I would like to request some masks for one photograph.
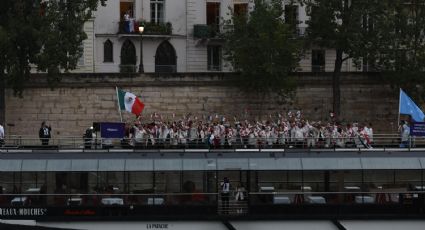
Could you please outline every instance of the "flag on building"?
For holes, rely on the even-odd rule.
[[[399,113],[402,114],[410,115],[413,121],[414,120],[416,122],[423,122],[425,117],[424,113],[407,94],[401,89],[400,90],[399,109]]]
[[[117,94],[119,105],[120,110],[125,110],[132,113],[136,115],[140,115],[142,112],[145,106],[143,102],[136,96],[133,93],[124,91],[120,89],[117,89]]]

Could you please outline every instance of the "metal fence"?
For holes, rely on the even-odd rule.
[[[38,148],[61,149],[208,149],[228,149],[232,150],[243,149],[255,150],[270,149],[323,149],[336,150],[340,149],[367,150],[373,150],[393,148],[408,149],[406,150],[425,148],[425,138],[420,137],[412,137],[406,142],[402,143],[399,135],[393,134],[380,134],[373,137],[373,143],[360,137],[346,138],[257,138],[243,138],[239,137],[227,138],[217,138],[211,139],[207,137],[202,139],[176,138],[135,138],[131,139],[127,138],[120,139],[102,138],[85,138],[72,136],[68,137],[52,138],[48,140],[48,145],[43,145],[39,138],[28,136],[10,136],[6,137],[2,146],[3,149],[25,149]]]

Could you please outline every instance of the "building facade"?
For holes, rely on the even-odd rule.
[[[99,7],[92,20],[86,23],[85,28],[89,38],[84,42],[84,53],[76,72],[91,72],[106,73],[129,72],[145,72],[149,73],[162,72],[232,72],[231,65],[223,60],[222,46],[223,42],[215,36],[220,30],[220,21],[230,18],[230,11],[249,11],[253,9],[253,1],[245,0],[200,0],[122,0],[118,1],[108,1],[105,7]],[[335,50],[320,48],[314,48],[305,52],[299,64],[298,71],[303,72],[332,72],[334,67]],[[305,6],[297,5],[293,6],[285,5],[285,16],[286,20],[296,21],[298,35],[302,37],[306,29],[308,17],[305,10]],[[356,67],[349,59],[344,65],[342,71],[352,72],[364,70]],[[144,26],[144,32],[139,31],[139,26]],[[139,63],[142,58],[142,69]]]

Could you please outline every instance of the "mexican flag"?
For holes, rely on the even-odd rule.
[[[132,113],[136,115],[140,115],[141,114],[143,110],[145,105],[144,104],[139,98],[132,93],[123,91],[124,90],[117,89],[117,94],[119,105],[120,110],[125,110]]]

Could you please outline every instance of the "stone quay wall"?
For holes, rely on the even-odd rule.
[[[75,74],[63,76],[61,83],[53,89],[49,88],[45,82],[45,77],[41,75],[33,76],[25,89],[21,98],[14,96],[12,89],[6,89],[6,96],[5,123],[6,135],[16,135],[37,138],[41,122],[45,121],[52,126],[53,137],[82,136],[86,128],[91,126],[93,122],[115,122],[120,121],[120,117],[117,102],[115,87],[134,93],[139,96],[146,106],[143,115],[145,120],[149,120],[152,113],[156,112],[163,115],[165,120],[171,120],[174,112],[177,118],[189,113],[199,117],[207,116],[211,114],[226,115],[227,119],[232,121],[234,116],[242,119],[267,119],[270,115],[276,119],[278,113],[282,113],[289,110],[302,110],[306,119],[313,121],[327,121],[329,117],[329,112],[332,108],[332,76],[326,73],[318,74],[304,74],[297,76],[299,83],[293,98],[285,98],[271,93],[267,96],[260,96],[241,91],[235,84],[233,74],[217,74],[191,73],[187,74],[159,75],[155,74],[132,75],[112,74]],[[372,122],[375,133],[393,133],[397,131],[398,103],[398,89],[393,89],[388,85],[382,84],[381,77],[377,75],[366,75],[351,73],[345,73],[341,78],[341,112],[340,121]],[[122,111],[123,121],[133,122],[134,115]]]

